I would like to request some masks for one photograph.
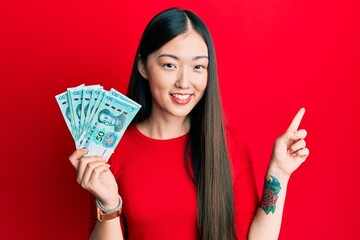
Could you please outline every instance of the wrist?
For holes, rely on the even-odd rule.
[[[119,204],[119,195],[117,195],[111,198],[112,199],[105,200],[97,199],[97,201],[101,203],[101,206],[105,207],[103,208],[111,209],[116,208]]]
[[[282,186],[286,186],[290,178],[290,175],[279,168],[271,164],[270,164],[266,174],[266,179],[270,179],[271,177],[272,176],[278,179],[279,182],[281,182]]]
[[[122,200],[120,196],[121,195],[117,195],[116,200],[112,200],[107,202],[105,202],[99,199],[96,199],[97,204],[100,209],[101,209],[105,212],[113,212],[118,211],[119,207],[120,209],[122,204]]]
[[[97,206],[97,217],[100,222],[102,222],[105,220],[110,220],[119,217],[122,211],[122,200],[119,194],[118,196],[118,202],[117,206],[113,208],[109,208],[105,207],[101,200],[99,199],[96,200]]]

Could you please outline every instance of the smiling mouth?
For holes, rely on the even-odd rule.
[[[192,95],[190,94],[169,94],[172,96],[182,101],[186,100]]]

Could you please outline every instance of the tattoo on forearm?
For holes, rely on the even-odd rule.
[[[265,181],[264,188],[264,189],[259,207],[263,209],[267,215],[268,214],[271,213],[269,212],[275,213],[276,207],[276,202],[278,198],[278,194],[281,189],[280,183],[275,177],[271,176],[270,175],[271,179]]]

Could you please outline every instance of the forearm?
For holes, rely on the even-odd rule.
[[[264,189],[262,198],[254,218],[250,227],[248,239],[252,240],[256,240],[260,239],[263,240],[278,239],[279,234],[280,230],[283,212],[286,194],[287,186],[289,178],[290,177],[283,174],[273,170],[269,168],[269,169],[266,175],[266,181],[270,180],[271,184],[276,185],[278,180],[278,182],[281,188],[277,195],[275,194],[272,196],[277,196],[277,199],[275,203],[274,207],[270,207],[266,197],[265,196],[265,188],[268,194],[268,192],[274,189],[269,189],[267,184],[264,185]]]
[[[117,218],[109,220],[103,221],[104,222],[97,221],[96,225],[90,237],[90,240],[113,240],[111,239],[118,240],[123,240],[123,236],[120,223],[120,217],[117,217]]]
[[[309,154],[309,150],[306,146],[305,138],[307,134],[306,130],[302,129],[298,130],[302,118],[305,112],[305,108],[301,108],[295,116],[286,132],[276,139],[272,155],[266,177],[263,194],[261,201],[250,228],[248,238],[257,240],[258,239],[264,240],[271,239],[278,239],[281,225],[287,187],[290,176],[305,160]]]

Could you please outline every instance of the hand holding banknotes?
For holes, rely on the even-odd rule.
[[[109,169],[110,165],[106,163],[114,151],[126,129],[140,108],[140,105],[114,89],[108,91],[104,90],[102,86],[98,85],[86,86],[83,84],[73,88],[68,88],[66,92],[59,94],[55,97],[68,128],[75,142],[76,150],[69,158],[72,164],[77,171],[77,181],[82,187],[90,192],[108,208],[112,208],[119,204],[118,187],[115,179],[112,173]]]
[[[113,208],[117,206],[119,202],[118,193],[118,187],[115,179],[112,173],[109,169],[110,165],[106,163],[102,157],[98,156],[84,156],[88,150],[86,149],[78,149],[69,157],[70,161],[77,171],[77,182],[85,189],[92,193],[96,198],[101,200],[104,205],[108,208]]]

